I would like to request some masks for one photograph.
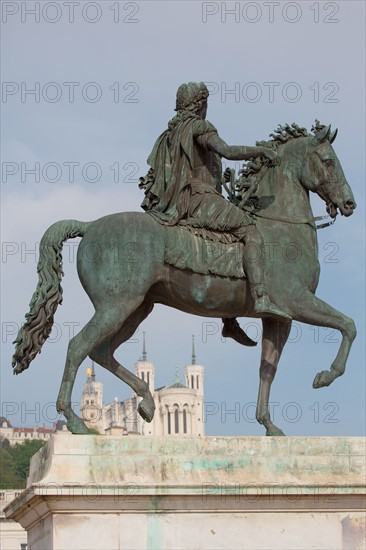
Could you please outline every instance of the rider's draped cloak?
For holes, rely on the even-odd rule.
[[[234,232],[240,228],[254,223],[253,217],[249,217],[247,213],[225,200],[218,190],[221,186],[221,160],[219,156],[211,151],[206,146],[207,139],[213,134],[217,134],[217,130],[211,123],[192,114],[166,130],[159,136],[147,161],[153,171],[153,178],[146,187],[146,196],[141,206],[158,221],[166,225],[175,225],[184,222],[194,227],[199,227],[219,231]],[[207,176],[204,181],[196,177],[194,172],[198,158],[194,151],[198,146],[205,157],[204,164],[208,166]]]

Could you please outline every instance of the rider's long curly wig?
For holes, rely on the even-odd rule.
[[[198,114],[209,96],[209,92],[206,86],[203,82],[196,83],[196,82],[183,83],[178,89],[176,97],[176,106],[175,111],[177,111],[177,115],[169,121],[168,126],[169,130],[172,130],[179,123],[189,118],[199,118]]]

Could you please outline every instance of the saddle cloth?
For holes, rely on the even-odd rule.
[[[165,227],[165,263],[175,267],[206,275],[211,274],[226,277],[241,279],[246,277],[243,266],[244,246],[241,242],[235,242],[235,237],[228,233],[215,232],[185,225],[186,226],[175,226]]]

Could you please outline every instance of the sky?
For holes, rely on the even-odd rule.
[[[329,368],[339,348],[340,333],[295,322],[280,362],[269,400],[273,420],[287,435],[352,436],[365,434],[365,101],[365,5],[363,1],[305,2],[98,1],[99,2],[2,2],[1,238],[2,242],[1,279],[1,369],[2,413],[15,425],[51,424],[59,418],[54,405],[59,389],[69,339],[89,320],[94,310],[77,277],[75,261],[77,239],[64,245],[64,304],[57,311],[52,335],[28,370],[15,378],[11,366],[14,340],[36,286],[37,248],[44,231],[57,220],[74,218],[88,222],[114,212],[139,211],[143,197],[137,179],[147,173],[146,159],[155,141],[174,114],[176,89],[185,81],[205,81],[210,91],[208,117],[228,144],[254,145],[256,140],[266,139],[278,124],[295,122],[310,129],[316,119],[340,130],[333,146],[359,206],[351,218],[338,217],[334,225],[318,232],[321,273],[317,295],[355,320],[358,333],[348,360],[346,373],[327,388],[313,390],[312,381],[318,371]],[[116,358],[132,371],[142,352],[142,331],[146,332],[148,358],[156,364],[156,387],[172,383],[178,366],[183,381],[182,368],[191,361],[191,336],[195,336],[197,361],[205,366],[205,435],[264,435],[264,430],[253,418],[259,379],[260,342],[256,348],[245,348],[232,341],[222,339],[220,320],[196,317],[157,305],[132,338],[116,352]],[[132,390],[100,367],[96,367],[97,378],[104,383],[104,402],[129,397]],[[90,361],[86,360],[80,367],[73,394],[76,411]],[[239,319],[251,337],[260,341],[261,325],[257,319]],[[317,196],[310,197],[315,216],[325,214],[325,205]]]

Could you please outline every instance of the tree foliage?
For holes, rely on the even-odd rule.
[[[0,469],[1,473],[0,478],[0,489],[15,488],[21,488],[25,487],[27,477],[29,473],[30,459],[45,443],[44,441],[28,440],[23,443],[12,446],[5,447],[3,444],[0,449]]]
[[[13,458],[10,453],[9,448],[5,448],[1,447],[0,450],[0,489],[19,488],[25,486],[15,473],[13,467]]]

